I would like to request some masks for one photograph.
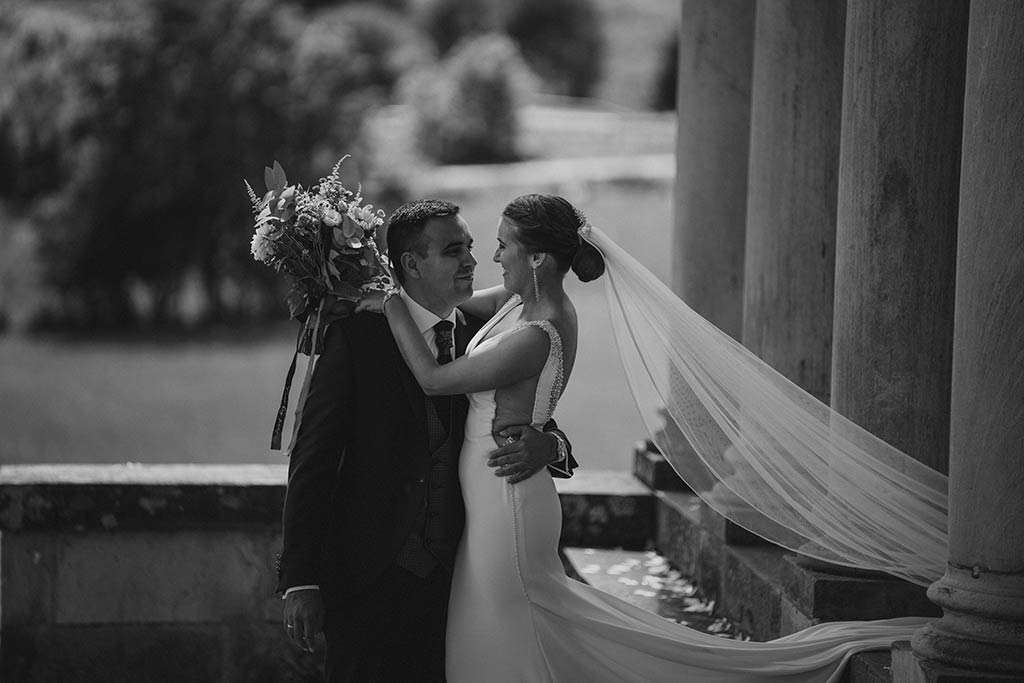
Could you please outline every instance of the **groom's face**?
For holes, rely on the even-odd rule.
[[[451,308],[469,299],[473,293],[473,276],[477,262],[471,252],[473,241],[467,224],[460,215],[430,218],[424,227],[425,255],[418,259],[418,280],[426,295]]]

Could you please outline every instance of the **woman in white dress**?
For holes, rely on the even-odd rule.
[[[459,467],[467,522],[455,565],[448,618],[446,664],[449,683],[573,681],[829,681],[838,676],[846,659],[856,651],[888,647],[894,640],[907,638],[925,622],[916,618],[820,625],[768,643],[730,641],[679,625],[567,577],[558,556],[560,505],[551,477],[543,471],[516,485],[496,476],[486,461],[496,442],[490,429],[497,414],[507,423],[543,425],[552,414],[573,369],[577,353],[577,321],[575,308],[563,288],[564,275],[571,269],[585,282],[604,272],[602,253],[584,239],[586,221],[567,200],[551,195],[526,195],[511,202],[502,213],[493,260],[501,266],[504,286],[477,293],[465,308],[488,321],[471,342],[463,358],[438,366],[399,297],[373,298],[360,306],[385,313],[404,358],[427,394],[467,394],[471,402]]]

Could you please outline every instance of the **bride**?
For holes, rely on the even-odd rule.
[[[359,307],[384,313],[407,364],[427,394],[467,394],[470,400],[459,472],[468,522],[455,563],[447,626],[446,667],[450,683],[489,681],[825,681],[837,679],[847,658],[856,651],[888,647],[895,640],[906,639],[926,621],[916,618],[822,624],[767,643],[729,641],[679,625],[567,577],[558,556],[560,505],[551,477],[542,472],[516,485],[494,475],[486,460],[494,445],[493,421],[542,425],[550,418],[572,373],[579,347],[576,311],[562,284],[570,268],[584,282],[601,277],[607,265],[619,346],[637,350],[642,362],[628,368],[634,390],[649,384],[661,399],[670,422],[701,455],[697,464],[669,455],[678,470],[715,484],[695,487],[713,499],[712,490],[730,489],[717,500],[749,528],[787,546],[814,547],[824,559],[873,568],[912,567],[903,574],[916,577],[933,558],[918,561],[912,546],[870,548],[863,538],[876,532],[864,515],[886,530],[887,543],[902,543],[901,530],[874,510],[864,491],[877,483],[855,479],[906,463],[879,463],[874,453],[883,449],[832,413],[814,414],[815,406],[799,405],[792,416],[777,401],[803,401],[781,382],[782,400],[758,382],[763,366],[694,320],[679,328],[679,300],[654,296],[661,289],[562,197],[532,194],[514,199],[502,212],[493,260],[501,266],[504,286],[478,292],[463,308],[488,321],[471,342],[464,357],[438,366],[399,296],[365,297]],[[917,487],[909,514],[891,513],[913,528],[924,507],[934,504],[929,520],[936,525],[944,500],[932,500]],[[832,506],[858,509],[854,532],[837,532]],[[758,389],[748,397],[729,387],[730,377],[748,372]],[[881,497],[891,506],[894,488],[906,483],[888,477]],[[732,367],[714,370],[713,358],[699,355],[705,345]],[[786,438],[771,434],[771,422],[784,421]],[[786,472],[786,486],[776,486],[776,471]],[[668,309],[644,313],[653,300]],[[775,399],[766,415],[759,405]],[[724,390],[730,401],[715,398]]]

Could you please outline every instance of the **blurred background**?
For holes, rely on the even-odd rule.
[[[0,463],[283,463],[283,455],[269,450],[270,434],[298,329],[283,300],[288,285],[250,255],[252,218],[243,178],[263,192],[263,167],[278,159],[293,182],[311,185],[347,153],[342,178],[387,212],[413,197],[432,196],[458,202],[477,239],[477,286],[499,284],[501,275],[490,261],[498,215],[509,199],[529,191],[559,192],[664,280],[669,278],[675,135],[675,70],[679,3],[656,0],[384,0],[374,2],[236,0],[0,0],[0,433]],[[618,362],[600,281],[583,286],[570,275],[566,280],[581,317],[580,359],[556,414],[586,468],[630,469],[632,445],[646,435]],[[289,408],[293,410],[306,360],[301,357]]]

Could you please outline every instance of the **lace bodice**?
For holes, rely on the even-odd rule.
[[[485,339],[492,329],[511,313],[522,305],[522,299],[517,295],[513,295],[510,299],[480,330],[469,343],[466,352],[468,356],[478,349],[500,342],[503,337],[529,326],[534,326],[541,329],[549,336],[550,342],[549,354],[539,376],[532,411],[531,425],[539,429],[550,419],[564,388],[564,365],[562,341],[559,333],[553,324],[546,320],[524,321],[491,337]],[[494,390],[470,395],[471,405],[482,400],[494,404]]]

